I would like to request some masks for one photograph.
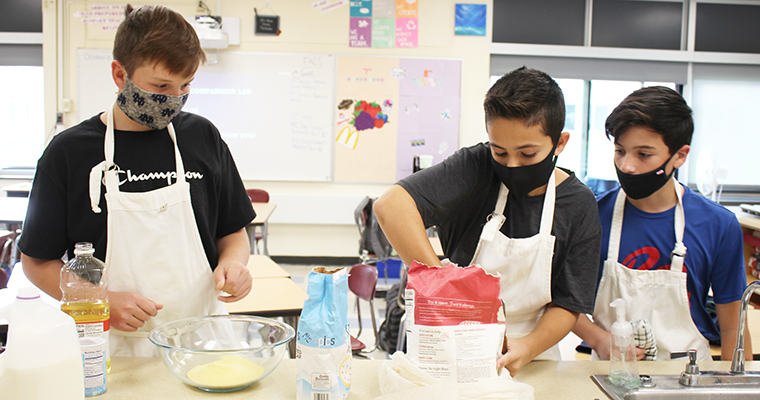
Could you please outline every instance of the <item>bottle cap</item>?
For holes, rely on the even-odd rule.
[[[619,337],[626,337],[632,335],[632,327],[631,323],[626,320],[626,307],[627,303],[625,299],[621,298],[618,298],[613,301],[610,304],[611,307],[615,308],[617,320],[612,324],[611,331],[611,335]]]
[[[94,254],[94,249],[91,242],[79,242],[75,244],[75,248],[74,251],[75,255],[90,255]]]
[[[22,300],[31,300],[40,298],[39,289],[35,287],[23,287],[18,289],[17,299]]]

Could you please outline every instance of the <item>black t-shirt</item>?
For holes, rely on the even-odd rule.
[[[414,199],[426,227],[437,226],[445,256],[455,263],[464,266],[470,265],[476,249],[482,229],[495,207],[501,182],[493,170],[489,146],[485,142],[471,147],[462,148],[439,164],[411,175],[398,182]],[[594,195],[571,171],[567,171],[571,176],[557,186],[552,234],[556,237],[554,249],[551,290],[553,303],[571,311],[583,313],[593,313],[596,283],[602,233]],[[530,197],[519,197],[509,193],[505,214],[506,219],[500,231],[510,238],[528,238],[538,233],[545,195]]]
[[[105,197],[105,186],[101,183],[100,207],[103,211],[96,215],[90,206],[89,183],[91,169],[105,159],[104,152],[105,126],[97,115],[55,136],[47,147],[38,163],[19,246],[22,252],[31,257],[51,260],[61,258],[66,251],[71,259],[75,243],[84,241],[94,243],[96,257],[104,261],[106,250],[107,207]],[[255,216],[251,203],[228,148],[214,125],[203,117],[182,111],[173,121],[178,145],[190,187],[192,206],[203,246],[212,269],[216,267],[218,260],[217,240],[246,226]],[[170,174],[176,171],[173,143],[166,129],[141,132],[115,130],[114,161],[123,172],[120,176],[120,190],[127,192],[145,192],[166,186],[177,181]]]

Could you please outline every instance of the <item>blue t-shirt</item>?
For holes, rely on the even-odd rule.
[[[732,212],[685,187],[683,198],[685,219],[684,244],[686,248],[685,267],[687,275],[687,288],[692,319],[699,330],[707,339],[713,341],[720,338],[720,332],[706,310],[708,292],[711,287],[715,303],[723,304],[740,300],[747,281],[744,267],[742,230],[736,217]],[[659,213],[648,213],[640,210],[626,201],[624,210],[622,234],[618,262],[628,268],[645,270],[670,268],[670,256],[675,244],[675,233],[674,228],[675,208]],[[598,209],[603,232],[598,280],[601,279],[604,261],[607,257],[611,222],[615,200],[619,187],[600,195],[597,199]]]

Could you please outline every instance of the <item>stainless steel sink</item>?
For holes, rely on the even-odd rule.
[[[727,400],[756,399],[760,398],[760,385],[748,385],[725,387],[718,386],[689,387],[679,384],[679,375],[642,375],[643,385],[634,389],[628,389],[612,384],[608,381],[608,375],[592,375],[591,378],[608,397],[613,400],[633,400],[640,399],[687,400],[694,399]]]
[[[693,399],[729,400],[740,399],[760,399],[760,371],[745,371],[744,335],[745,331],[747,310],[750,297],[756,288],[760,287],[760,280],[751,283],[746,287],[741,300],[735,347],[730,371],[701,371],[696,361],[697,357],[697,350],[688,350],[689,361],[681,375],[641,375],[641,387],[629,389],[615,385],[609,382],[608,375],[592,375],[591,378],[608,397],[613,400],[660,399],[684,400]]]

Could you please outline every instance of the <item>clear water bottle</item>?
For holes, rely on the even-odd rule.
[[[106,266],[103,262],[94,257],[94,248],[90,242],[80,242],[75,245],[75,257],[67,262],[60,271],[60,287],[62,291],[61,310],[74,318],[78,333],[80,338],[89,337],[101,338],[105,340],[106,369],[109,373],[111,365],[109,346],[110,308],[107,297],[105,280]]]

